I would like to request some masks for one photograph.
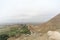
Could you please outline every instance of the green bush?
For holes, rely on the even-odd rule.
[[[1,34],[0,36],[0,40],[6,40],[10,37],[6,34]]]
[[[23,25],[20,31],[20,33],[26,34],[30,34],[30,30],[28,30],[28,26],[24,25]]]

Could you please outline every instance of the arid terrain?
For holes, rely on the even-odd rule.
[[[49,30],[54,31],[59,31],[60,33],[60,14],[59,14],[57,15],[48,21],[39,25],[37,25],[27,24],[27,26],[28,30],[32,33],[30,34],[23,34],[17,37],[11,37],[6,40],[49,40],[47,34],[47,33]],[[8,31],[14,28],[16,28],[20,30],[22,28],[21,25],[12,25],[14,26],[7,27],[3,29],[0,29],[0,34],[2,30],[3,32]],[[19,28],[19,26],[20,26],[20,27]],[[18,32],[19,32],[19,31],[18,30]]]

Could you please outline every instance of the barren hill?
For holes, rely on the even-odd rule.
[[[50,20],[44,23],[41,24],[40,26],[37,26],[37,28],[35,28],[35,26],[32,26],[30,25],[30,29],[31,31],[34,31],[34,30],[42,33],[44,33],[50,30],[56,30],[56,29],[60,29],[60,14],[56,15],[56,16],[49,20]],[[33,29],[33,30],[32,30]]]
[[[47,22],[49,23],[50,21],[51,25],[52,26],[58,28],[60,28],[60,14],[59,14],[53,18]]]
[[[57,15],[45,23],[42,24],[40,28],[41,30],[41,32],[47,32],[49,30],[53,30],[60,29],[60,14]]]

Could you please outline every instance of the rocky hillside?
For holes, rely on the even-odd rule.
[[[52,27],[57,27],[55,28],[60,29],[60,14],[57,15],[50,20],[49,20],[47,24],[49,23]]]
[[[40,24],[40,26],[33,26],[31,25],[29,26],[30,30],[34,32],[35,31],[36,32],[45,33],[49,30],[53,30],[60,29],[60,14],[57,15],[48,21],[44,23]]]

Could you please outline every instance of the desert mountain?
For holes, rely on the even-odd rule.
[[[43,23],[39,26],[37,26],[37,29],[35,26],[31,26],[30,24],[30,30],[33,31],[40,32],[44,33],[50,30],[55,30],[60,28],[60,14],[57,15],[48,21],[44,23]]]
[[[54,17],[50,20],[47,22],[52,24],[49,24],[53,27],[56,27],[57,29],[60,28],[60,14],[58,14],[58,15]]]

